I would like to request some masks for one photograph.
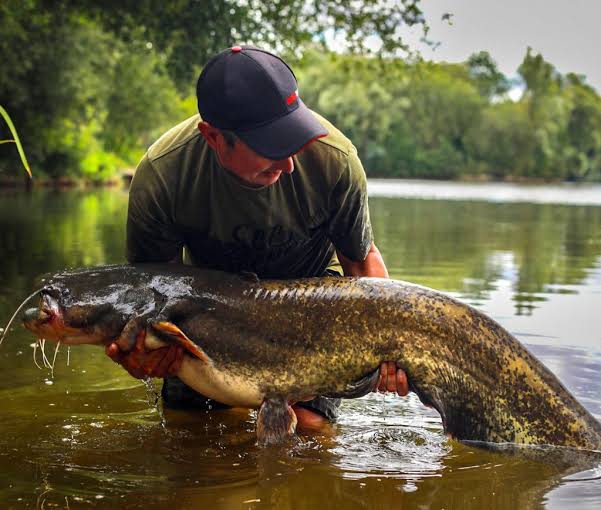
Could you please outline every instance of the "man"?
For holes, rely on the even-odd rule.
[[[269,52],[250,46],[235,46],[214,56],[204,68],[197,83],[198,115],[171,129],[152,145],[138,166],[130,190],[127,229],[128,261],[133,262],[165,262],[181,260],[183,250],[185,258],[195,265],[234,272],[254,272],[261,278],[291,278],[331,274],[338,258],[344,275],[388,277],[386,266],[373,241],[367,202],[365,174],[352,143],[329,122],[309,110],[300,99],[294,74],[284,61]],[[147,352],[139,346],[127,354],[111,343],[106,353],[135,376],[167,377],[177,371],[183,352],[179,346]],[[318,398],[293,405],[301,428],[318,428],[336,417],[337,399]],[[173,407],[217,406],[172,377],[165,380],[162,393],[166,405]],[[392,363],[381,365],[380,390],[408,394],[406,375]]]

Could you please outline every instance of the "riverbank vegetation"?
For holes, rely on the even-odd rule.
[[[539,54],[527,49],[516,79],[510,80],[500,73],[492,57],[486,52],[474,53],[465,63],[453,64],[368,58],[309,52],[300,65],[301,94],[305,101],[327,117],[353,140],[370,175],[382,177],[453,179],[467,178],[592,181],[601,181],[601,99],[594,89],[587,85],[584,77],[571,74],[563,76]],[[509,98],[509,90],[519,88],[520,97],[516,100]]]
[[[350,8],[332,0],[313,4],[297,0],[266,3],[250,0],[215,1],[200,9],[192,0],[175,3],[108,1],[101,7],[86,1],[9,0],[0,4],[0,63],[0,102],[14,121],[36,176],[54,179],[82,178],[99,183],[115,176],[121,169],[134,167],[149,144],[166,129],[196,111],[195,80],[201,65],[211,54],[238,41],[274,46],[292,63],[299,79],[301,96],[307,104],[333,121],[356,145],[370,177],[465,179],[520,179],[601,181],[601,98],[580,75],[561,75],[543,56],[527,50],[514,80],[500,74],[491,55],[477,51],[465,63],[449,64],[390,57],[402,44],[394,27],[403,24],[424,24],[418,2],[404,2],[393,8],[384,0],[365,0]],[[0,145],[0,178],[18,175],[19,156],[9,144]],[[328,51],[324,42],[328,27],[334,27],[346,34],[352,52],[344,55]],[[378,32],[384,44],[380,55],[367,54],[363,47],[366,33]],[[516,101],[508,96],[511,89],[522,91]],[[0,140],[5,138],[4,126],[0,126]]]

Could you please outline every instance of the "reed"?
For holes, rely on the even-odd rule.
[[[32,178],[32,173],[29,165],[24,151],[18,135],[16,131],[15,127],[7,111],[0,105],[0,114],[4,119],[14,139],[0,140],[0,144],[10,143],[14,143],[16,146],[23,165],[28,174],[30,179]]]

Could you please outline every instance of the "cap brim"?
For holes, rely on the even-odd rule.
[[[260,155],[269,159],[278,160],[287,158],[298,152],[311,141],[327,135],[328,131],[317,119],[313,113],[303,103],[299,98],[299,107],[292,112],[266,125],[247,131],[235,131],[236,135],[251,148]]]

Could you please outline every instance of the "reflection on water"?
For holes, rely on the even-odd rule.
[[[535,345],[527,343],[527,339],[521,338],[535,356],[544,361],[545,365],[569,388],[577,395],[580,402],[596,417],[601,421],[601,354],[593,352],[578,348],[568,348],[554,345],[542,344]]]
[[[590,205],[595,206],[601,205],[601,185],[586,183],[563,183],[547,185],[504,183],[490,182],[470,183],[416,180],[371,179],[369,183],[369,192],[371,196],[385,197],[467,201],[468,200],[477,200],[491,202],[516,203]]]
[[[438,414],[422,406],[415,396],[403,398],[373,394],[362,399],[344,402],[340,420],[332,437],[305,437],[282,448],[259,449],[255,444],[254,425],[255,413],[243,410],[192,412],[165,410],[165,428],[159,410],[151,405],[145,387],[107,359],[101,349],[88,346],[72,347],[68,366],[66,350],[59,353],[54,373],[34,367],[30,335],[16,327],[0,348],[0,501],[2,508],[272,508],[314,508],[326,504],[330,508],[537,508],[598,508],[601,504],[600,481],[565,481],[560,465],[459,444],[444,437]],[[582,189],[536,191],[541,196],[555,197],[538,204],[478,201],[470,186],[427,183],[438,195],[454,195],[449,199],[371,197],[371,208],[376,238],[393,276],[440,289],[481,308],[521,339],[549,367],[594,415],[601,419],[601,209]],[[92,192],[0,194],[0,325],[4,325],[22,298],[32,290],[37,274],[67,267],[122,262],[126,193],[113,190]],[[532,194],[534,189],[519,187],[520,193]]]

